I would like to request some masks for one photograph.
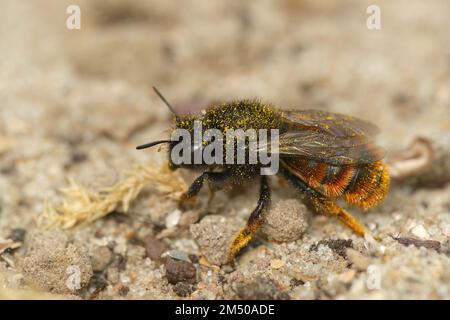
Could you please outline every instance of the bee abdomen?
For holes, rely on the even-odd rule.
[[[339,166],[327,165],[326,173],[322,178],[321,183],[316,188],[325,195],[331,197],[337,197],[342,196],[347,203],[366,209],[376,206],[384,199],[387,193],[389,185],[389,174],[386,166],[381,160],[364,166]]]
[[[326,173],[321,182],[318,189],[327,196],[332,197],[337,197],[342,195],[352,180],[355,175],[356,168],[352,166],[340,166],[327,165]]]
[[[337,166],[321,162],[302,159],[291,159],[284,160],[283,162],[290,170],[294,174],[304,181],[310,186],[324,195],[328,197],[335,198],[342,196],[347,203],[366,209],[373,207],[380,203],[386,196],[389,186],[389,174],[386,165],[381,161],[377,161],[368,165],[360,166],[349,165],[345,166]]]
[[[354,166],[335,166],[323,162],[301,159],[289,159],[286,163],[292,170],[292,172],[313,188],[325,195],[329,197],[337,197],[342,196],[355,174],[356,170]]]
[[[355,174],[345,190],[343,195],[346,202],[353,205],[366,209],[373,207],[380,203],[386,196],[389,186],[390,179],[387,167],[382,161],[377,161],[363,167],[356,168]]]

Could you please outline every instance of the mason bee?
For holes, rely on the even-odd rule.
[[[379,204],[387,194],[390,179],[387,167],[383,162],[384,150],[372,142],[379,131],[375,125],[348,115],[316,110],[283,111],[257,100],[245,99],[210,106],[201,115],[177,115],[173,108],[155,87],[155,91],[174,115],[174,131],[184,129],[193,137],[196,123],[200,124],[202,133],[210,129],[214,129],[225,135],[229,130],[277,130],[278,146],[272,149],[267,141],[258,147],[278,156],[279,162],[278,173],[288,180],[291,184],[310,199],[316,211],[329,214],[336,217],[357,234],[363,237],[367,232],[366,228],[348,212],[335,203],[341,198],[349,204],[365,209],[371,208]],[[205,171],[191,184],[180,200],[181,205],[194,199],[206,182],[213,192],[225,187],[248,183],[256,178],[260,180],[259,200],[256,207],[250,215],[246,226],[241,230],[232,243],[229,254],[230,262],[234,260],[235,255],[250,242],[264,220],[264,215],[270,204],[271,194],[267,176],[261,173],[263,163],[259,160],[253,163],[213,163],[202,161],[195,163],[174,163],[172,152],[180,142],[172,139],[155,141],[136,148],[141,149],[165,143],[169,145],[169,165],[171,169],[184,168],[190,169],[199,168]],[[197,147],[189,141],[189,147],[185,153],[193,153],[199,149],[203,150],[214,141],[220,144],[230,143],[230,139],[202,139]],[[235,154],[237,146],[233,140],[231,145]],[[246,143],[244,147],[247,151],[250,144]]]

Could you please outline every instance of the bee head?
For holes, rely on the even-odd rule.
[[[197,127],[199,120],[201,124],[201,117],[193,115],[186,115],[184,116],[175,116],[174,127],[171,133],[171,140],[169,146],[169,167],[173,170],[182,167],[191,166],[187,164],[178,165],[173,162],[171,157],[172,153],[172,149],[176,147],[179,143],[183,143],[185,145],[180,148],[181,145],[176,148],[178,149],[175,153],[182,157],[186,156],[186,153],[190,154],[189,158],[193,160],[195,150],[198,150],[199,146],[194,144],[195,138],[195,131],[200,129]],[[203,141],[203,142],[200,146],[201,149],[207,141]]]
[[[172,137],[174,132],[180,129],[187,130],[192,136],[194,132],[194,121],[197,120],[197,117],[191,115],[181,116],[177,115],[174,109],[161,93],[159,92],[157,88],[153,87],[153,88],[156,93],[174,115],[174,128],[171,135]],[[152,147],[161,144],[169,144],[169,154],[170,156],[172,149],[180,142],[169,139],[167,140],[159,140],[138,146],[137,149],[139,150]],[[169,155],[169,166],[173,171],[180,166],[176,165],[172,160]],[[194,150],[193,146],[189,149],[192,151]]]
[[[175,118],[174,122],[175,124],[175,129],[182,129],[190,131],[193,131],[194,129],[194,121],[197,120],[198,120],[196,116],[191,115],[181,116],[176,115]]]

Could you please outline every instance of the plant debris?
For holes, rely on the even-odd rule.
[[[119,207],[126,213],[129,209],[131,202],[135,200],[144,188],[150,186],[162,193],[170,197],[178,198],[186,188],[183,180],[177,174],[170,172],[166,167],[155,169],[151,167],[138,166],[135,170],[129,173],[127,178],[113,186],[106,188],[99,192],[95,193],[85,189],[76,183],[71,178],[69,187],[62,190],[65,199],[60,205],[54,206],[47,202],[44,212],[39,216],[39,224],[43,227],[57,227],[65,229],[70,228],[82,223],[89,223],[105,216],[113,212]]]
[[[394,156],[389,162],[391,176],[400,183],[407,184],[418,187],[423,187],[436,188],[444,186],[450,182],[450,134],[446,132],[440,134],[436,134],[426,138],[422,137],[417,138],[412,142],[408,148]]]
[[[431,140],[423,137],[418,137],[404,150],[395,155],[389,162],[389,168],[391,177],[395,179],[402,180],[412,175],[416,175],[419,172],[430,166],[434,156]]]
[[[401,237],[391,236],[392,238],[401,244],[405,246],[413,245],[416,247],[424,247],[428,249],[433,249],[437,251],[438,252],[440,252],[441,247],[441,243],[439,241],[431,240],[424,240],[408,237]]]

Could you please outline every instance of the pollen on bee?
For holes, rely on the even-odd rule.
[[[367,167],[365,172],[353,187],[352,189],[344,193],[344,198],[347,203],[360,207],[363,209],[368,209],[378,205],[386,197],[390,181],[389,173],[386,165],[382,161],[377,161]]]

